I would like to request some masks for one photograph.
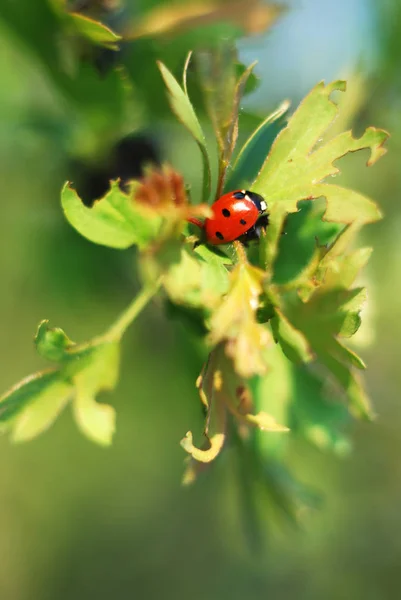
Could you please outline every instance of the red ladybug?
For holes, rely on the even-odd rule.
[[[268,225],[267,205],[263,197],[253,192],[245,190],[238,190],[228,193],[219,198],[212,206],[213,216],[206,219],[204,223],[196,219],[191,219],[191,222],[203,229],[205,234],[206,242],[213,245],[219,245],[228,243],[239,239],[244,242],[260,238],[260,228]]]

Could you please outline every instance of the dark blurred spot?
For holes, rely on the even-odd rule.
[[[224,237],[222,233],[218,231],[217,230],[216,234],[215,234],[218,239],[223,240],[224,240]]]
[[[241,226],[242,225],[246,225],[246,220],[242,219],[240,221]]]
[[[231,213],[230,212],[227,208],[223,208],[225,209],[222,209],[222,214],[226,217],[230,217]]]
[[[148,136],[135,134],[125,137],[117,143],[103,162],[98,164],[86,163],[82,161],[72,161],[70,168],[71,174],[69,178],[74,184],[85,205],[91,206],[95,200],[104,196],[109,188],[110,180],[119,179],[121,188],[126,190],[127,184],[130,180],[137,179],[143,176],[145,167],[149,165],[160,165],[160,151],[154,140]]]

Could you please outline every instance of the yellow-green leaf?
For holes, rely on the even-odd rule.
[[[110,445],[115,429],[115,410],[109,405],[100,403],[95,400],[97,393],[104,390],[112,390],[116,385],[119,367],[119,343],[103,343],[93,349],[85,361],[85,366],[73,375],[73,380],[75,387],[74,412],[77,423],[85,435],[94,441],[102,445]]]
[[[60,373],[58,369],[51,369],[39,372],[25,378],[5,393],[0,399],[0,423],[5,423],[9,421],[19,414],[28,405],[43,394],[54,385],[58,383],[60,379]]]
[[[171,73],[163,63],[158,60],[158,65],[162,76],[168,90],[171,108],[179,120],[187,129],[192,135],[199,146],[202,156],[204,168],[203,179],[204,186],[203,193],[203,202],[207,201],[210,193],[211,179],[211,172],[207,146],[205,137],[198,119],[188,96]]]
[[[262,291],[262,284],[265,274],[260,270],[246,263],[240,262],[233,270],[230,275],[230,289],[214,313],[210,321],[210,330],[209,341],[213,346],[225,340],[227,354],[233,359],[236,372],[245,377],[265,372],[266,366],[263,357],[263,350],[271,341],[270,333],[265,326],[257,322],[256,314],[259,304],[259,297]]]
[[[70,224],[83,236],[95,243],[119,249],[124,249],[136,244],[142,248],[155,238],[159,230],[161,219],[137,206],[131,197],[121,191],[117,182],[113,182],[110,191],[90,208],[84,205],[74,189],[67,183],[62,190],[61,200],[64,213]]]
[[[307,340],[301,331],[296,329],[279,309],[275,309],[275,315],[271,320],[271,324],[275,341],[279,342],[285,355],[293,362],[309,362],[313,357],[312,352]]]
[[[52,361],[59,361],[63,359],[68,348],[72,347],[74,344],[68,337],[62,329],[58,328],[49,328],[48,324],[49,320],[43,320],[39,325],[35,338],[35,343],[38,353],[45,358]]]
[[[324,196],[327,202],[327,208],[324,219],[347,224],[355,222],[362,224],[378,220],[381,216],[379,209],[371,200],[356,192],[323,182],[328,177],[340,172],[334,162],[346,154],[368,147],[371,153],[368,165],[372,164],[386,152],[383,146],[388,136],[387,132],[370,127],[359,139],[354,139],[350,131],[343,133],[323,145],[319,145],[326,131],[337,115],[338,108],[330,98],[333,91],[345,91],[345,82],[337,81],[327,85],[320,83],[309,93],[277,138],[251,189],[265,197],[269,207],[271,225],[268,229],[268,255],[270,263],[274,260],[283,220],[287,213],[296,212],[299,200],[318,198]]]
[[[15,442],[26,442],[36,437],[50,427],[59,415],[72,395],[74,389],[70,382],[65,381],[60,378],[46,387],[38,394],[32,397],[29,403],[17,416],[13,423],[12,434],[12,440]]]
[[[102,23],[79,13],[69,13],[68,16],[72,25],[77,32],[88,39],[92,42],[98,45],[114,48],[116,47],[116,43],[122,39],[122,37],[114,32],[108,27]]]

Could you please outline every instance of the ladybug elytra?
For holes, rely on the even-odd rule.
[[[228,193],[220,197],[211,207],[213,213],[212,217],[205,219],[204,223],[191,219],[192,222],[203,228],[205,234],[206,242],[213,245],[219,245],[224,244],[238,240],[246,242],[260,237],[260,229],[268,225],[267,205],[263,197],[256,193],[246,190],[238,190]]]

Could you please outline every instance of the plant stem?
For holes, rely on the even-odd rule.
[[[211,170],[209,158],[206,147],[202,144],[198,144],[201,151],[203,164],[203,173],[202,196],[202,203],[208,203],[211,189]]]
[[[104,337],[110,340],[120,340],[125,331],[156,293],[160,287],[162,278],[159,279],[143,288],[126,309],[118,318],[106,333]]]
[[[240,241],[237,240],[233,242],[233,244],[237,259],[237,262],[243,265],[247,264],[248,261],[245,249],[243,245]]]

